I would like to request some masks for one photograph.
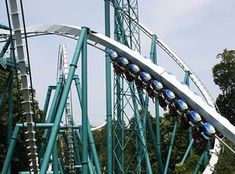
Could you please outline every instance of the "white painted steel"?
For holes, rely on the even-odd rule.
[[[189,89],[161,67],[152,63],[145,58],[139,53],[132,50],[118,42],[99,33],[95,31],[90,30],[88,35],[88,39],[92,41],[105,47],[109,47],[111,49],[115,51],[120,55],[127,58],[130,62],[134,63],[147,72],[151,74],[151,76],[157,79],[170,89],[174,91],[174,93],[181,97],[185,101],[207,121],[210,123],[219,131],[232,142],[235,144],[235,127],[225,118],[220,115],[212,106],[207,104],[202,98],[196,95]],[[35,34],[46,33],[50,34],[65,35],[69,37],[76,38],[80,35],[81,28],[73,26],[64,25],[48,24],[33,26],[27,28],[27,34]]]
[[[101,45],[101,46],[106,46],[115,51],[120,55],[125,57],[131,62],[136,64],[143,69],[152,75],[152,77],[156,78],[170,89],[172,90],[185,101],[206,120],[209,122],[219,131],[232,142],[235,144],[235,128],[227,119],[223,117],[214,109],[212,100],[206,89],[203,85],[201,81],[197,78],[190,68],[177,56],[158,38],[158,43],[160,47],[167,51],[169,55],[175,59],[176,63],[178,63],[184,71],[189,71],[191,80],[194,82],[210,105],[207,104],[203,99],[196,95],[191,91],[183,85],[163,69],[163,68],[148,61],[142,56],[137,52],[132,51],[127,47],[94,31],[90,31],[88,39],[92,41]],[[72,26],[59,25],[49,24],[39,25],[26,28],[29,35],[38,35],[53,34],[60,35],[72,38],[77,39],[80,33],[80,28]],[[204,172],[211,171],[214,165],[218,159],[217,155],[210,159],[210,161],[208,166]],[[220,148],[219,142],[216,138],[214,151],[218,152],[213,154],[219,154]],[[8,35],[8,32],[4,30],[0,30],[0,35],[1,39],[6,35]],[[145,28],[144,29],[151,34],[153,34]],[[102,48],[104,51],[104,47]]]

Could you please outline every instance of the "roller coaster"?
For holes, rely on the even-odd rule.
[[[182,166],[193,152],[193,147],[204,143],[209,144],[207,149],[203,151],[194,172],[212,173],[217,162],[223,142],[221,136],[225,137],[235,145],[235,128],[227,119],[220,115],[215,106],[212,98],[204,85],[186,63],[179,57],[157,36],[140,23],[138,16],[138,0],[127,1],[105,0],[105,35],[97,32],[90,28],[56,24],[43,24],[26,27],[22,0],[6,0],[7,13],[9,21],[9,25],[0,24],[0,42],[4,44],[0,56],[0,68],[12,75],[15,69],[18,75],[22,97],[22,106],[25,122],[16,124],[13,131],[9,130],[9,145],[2,170],[2,174],[10,173],[11,164],[18,136],[20,131],[25,131],[30,171],[18,171],[22,174],[31,173],[37,174],[56,173],[80,173],[85,174],[118,173],[167,173],[171,162],[172,154],[178,124],[188,130],[189,138],[188,146],[180,162]],[[69,64],[68,50],[64,44],[60,44],[58,53],[57,74],[57,85],[49,86],[44,106],[44,120],[40,122],[35,122],[33,89],[30,62],[28,51],[28,39],[47,36],[52,35],[69,38],[77,42],[73,56]],[[106,122],[97,127],[91,127],[88,112],[88,78],[87,74],[88,60],[88,45],[104,53],[105,68],[106,102]],[[159,108],[169,113],[172,118],[173,129],[171,135],[166,160],[161,154],[161,142],[163,138],[159,135],[161,130],[160,115]],[[157,63],[157,46],[165,52],[185,74],[184,82],[178,81],[175,76],[168,72]],[[106,132],[106,145],[105,149],[106,157],[106,165],[102,167],[93,135],[93,132],[104,128]],[[140,31],[151,40],[150,54],[148,58],[140,54]],[[72,83],[76,89],[77,99],[81,112],[81,122],[76,122],[73,116]],[[59,137],[63,138],[65,147],[68,152],[68,165],[63,165],[58,155],[58,145]],[[154,148],[154,155],[157,160],[158,172],[152,169],[153,162],[150,158],[146,135],[147,130],[151,134],[150,142]],[[114,12],[115,38],[111,38],[110,23],[110,7]],[[148,116],[150,98],[155,110],[154,116],[156,121],[154,124]],[[37,129],[42,129],[45,142],[36,143],[36,133]],[[189,79],[196,86],[201,95],[195,94],[189,87]],[[135,148],[135,152],[130,156],[124,155],[129,147]],[[5,87],[11,89],[13,78],[8,78]],[[12,119],[12,102],[9,102],[9,111]],[[155,124],[156,131],[152,129]],[[6,94],[2,93],[1,98]],[[132,129],[125,129],[132,126]]]

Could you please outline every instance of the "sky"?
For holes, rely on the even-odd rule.
[[[235,35],[235,0],[180,0],[176,1],[168,0],[139,0],[138,4],[139,12],[139,18],[142,23],[164,41],[176,54],[182,58],[203,82],[215,100],[220,92],[218,87],[214,84],[211,70],[213,66],[219,62],[216,55],[226,49],[234,49]],[[86,0],[82,1],[68,0],[43,0],[37,1],[27,0],[23,0],[26,25],[31,25],[47,23],[75,25],[76,26],[87,26],[94,30],[104,34],[104,1]],[[68,56],[72,57],[76,42],[65,38],[52,36],[34,38],[29,40],[30,55],[32,67],[33,79],[33,84],[36,91],[36,95],[42,109],[45,98],[48,85],[55,85],[56,81],[57,56],[59,44],[66,44],[68,49]],[[90,47],[88,51],[89,99],[89,113],[93,118],[92,123],[100,123],[104,120],[105,106],[104,58],[103,54]],[[183,75],[176,70],[178,68],[165,54],[159,54],[159,64],[169,71],[176,75],[179,80],[183,80]],[[5,0],[0,1],[0,23],[7,24],[7,19],[5,5]],[[142,38],[141,48],[142,46],[142,53],[145,57],[149,55],[149,47],[150,41]],[[78,108],[77,103],[73,103],[73,107]],[[74,99],[78,96],[72,95]]]

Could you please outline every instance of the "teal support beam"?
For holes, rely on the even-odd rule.
[[[189,86],[189,82],[190,78],[189,80],[190,75],[190,72],[188,71],[185,72],[184,83],[188,86]],[[192,140],[192,127],[189,127],[188,130],[189,135],[188,136],[188,141],[191,142]],[[194,154],[193,153],[193,148],[190,148],[190,155]]]
[[[4,45],[0,53],[0,59],[3,58],[3,57],[7,50],[12,41],[12,39],[10,36]]]
[[[58,159],[57,144],[57,139],[54,144],[53,151],[53,172],[55,173],[59,173],[59,163]]]
[[[50,100],[52,90],[55,90],[56,88],[56,86],[49,86],[47,91],[46,98],[44,105],[44,109],[43,110],[44,114],[42,120],[41,118],[42,122],[43,122],[47,121],[45,120],[46,118],[48,108]]]
[[[190,72],[188,71],[185,72],[184,83],[188,86],[189,86],[189,82],[190,78],[189,80],[190,74]]]
[[[78,141],[76,134],[76,131],[71,132],[73,133],[73,137],[74,141],[73,140],[74,153],[75,165],[80,165],[81,163],[80,162],[79,151],[78,147],[79,149],[78,144],[77,140]]]
[[[128,84],[130,85],[129,86],[131,90],[133,106],[134,106],[134,112],[137,124],[137,126],[139,130],[139,136],[144,149],[144,154],[146,162],[146,169],[148,174],[152,174],[152,169],[150,161],[149,156],[147,149],[146,141],[143,129],[143,124],[142,126],[141,120],[138,109],[137,110],[138,106],[137,108],[137,103],[135,95],[135,90],[133,86],[133,85]]]
[[[60,80],[58,80],[55,92],[51,105],[48,115],[47,119],[46,117],[46,122],[49,123],[55,122],[54,121],[55,117],[57,109],[58,109],[58,106],[60,102],[61,97],[63,90],[63,81],[64,79],[61,75],[59,79]]]
[[[97,174],[102,174],[101,169],[99,161],[97,152],[95,144],[93,135],[92,133],[90,123],[88,118],[88,135],[89,145],[91,146],[92,156],[93,156],[96,169]],[[74,78],[76,88],[77,92],[80,105],[82,108],[82,100],[81,96],[82,90],[80,84],[79,76],[77,75],[75,75]]]
[[[156,146],[157,159],[158,169],[159,173],[163,173],[164,171],[163,162],[162,164],[161,149],[161,144],[160,127],[160,118],[159,105],[159,101],[156,97],[155,103],[155,107],[156,123],[156,140],[157,148]],[[157,36],[154,34],[153,34],[151,42],[151,45],[150,58],[154,64],[157,64],[157,46],[156,48]]]
[[[92,161],[88,155],[88,172],[91,174],[96,174],[95,169],[93,166]],[[81,133],[82,135],[82,131],[80,128],[77,132],[76,130],[76,136],[79,141],[81,144],[82,146],[82,139],[80,135]],[[82,173],[82,164],[81,167],[80,166],[79,170],[80,168],[79,173]]]
[[[92,164],[92,161],[88,155],[88,170],[90,174],[95,174],[96,173]]]
[[[6,174],[8,171],[13,155],[15,147],[19,133],[19,127],[16,125],[12,135],[10,143],[8,149],[6,157],[4,163],[2,170],[1,174],[2,172],[2,174]]]
[[[3,24],[0,24],[0,29],[9,30],[11,29],[7,26]]]
[[[74,132],[76,141],[77,140],[76,144],[79,143],[81,143],[81,139],[79,129],[75,131]],[[78,146],[74,146],[75,150],[75,151],[77,154],[77,161],[78,161],[77,165],[81,165],[81,161],[79,153],[79,149]],[[78,173],[81,173],[81,168],[79,168]]]
[[[68,75],[67,82],[65,85],[62,95],[59,105],[57,113],[55,119],[53,128],[52,128],[50,137],[48,143],[43,160],[42,162],[40,174],[46,174],[50,157],[58,132],[60,123],[64,110],[65,105],[67,100],[68,94],[70,90],[71,85],[74,74],[77,67],[78,60],[84,40],[84,37],[87,33],[87,28],[85,28],[83,27],[81,31],[80,37],[77,44],[75,51],[69,71]]]
[[[81,86],[80,79],[78,75],[75,75],[74,78],[76,89],[78,96],[78,98],[80,105],[81,108],[82,99],[81,95],[82,91]]]
[[[160,118],[159,105],[159,101],[160,100],[156,99],[155,104],[155,111],[156,117],[155,115],[156,121],[156,135],[157,151],[157,157],[158,163],[159,173],[163,173],[164,172],[164,168],[162,160],[161,149],[161,141],[160,126]]]
[[[172,135],[169,148],[168,153],[167,160],[165,165],[164,174],[167,174],[168,169],[171,156],[173,145],[176,133],[177,125],[177,121],[175,121]]]
[[[10,71],[9,78],[10,76],[9,80],[8,93],[8,111],[7,126],[7,148],[9,147],[10,141],[12,134],[12,130],[13,114],[13,71]],[[11,173],[11,169],[10,168],[12,167],[9,167],[8,173],[10,174]]]
[[[150,58],[154,64],[157,64],[157,55],[156,46],[157,36],[154,34],[153,34],[151,42],[151,45]]]
[[[88,88],[87,81],[87,36],[85,33],[84,38],[82,50],[82,89],[82,174],[87,174],[88,172],[88,115],[87,96],[87,86]],[[87,28],[82,28],[86,30],[87,32]]]
[[[89,144],[91,147],[92,155],[94,159],[93,158],[95,165],[96,169],[96,173],[99,174],[103,173],[101,171],[100,163],[99,161],[97,152],[94,139],[93,135],[91,131],[91,127],[89,121],[88,122],[88,134]]]
[[[12,133],[12,125],[13,109],[13,71],[11,71],[9,75],[10,78],[9,79],[8,94],[8,111],[7,126],[7,144],[9,145]]]
[[[191,139],[190,143],[187,149],[181,162],[180,163],[180,164],[184,164],[185,161],[188,155],[191,150],[194,143],[194,139]]]
[[[143,119],[143,128],[145,139],[146,141],[146,128],[148,120],[148,111],[149,101],[149,97],[146,93],[145,98],[145,99],[143,107],[144,112]],[[147,159],[146,161],[146,166],[147,164]],[[145,154],[144,148],[143,151]]]
[[[149,100],[149,96],[147,95],[146,94],[145,99],[143,110],[144,111],[143,120],[144,131],[146,131],[146,127],[148,116],[148,112]]]
[[[116,100],[114,105],[116,105],[115,111],[116,117],[117,119],[115,123],[115,127],[113,132],[116,131],[116,136],[114,136],[113,141],[114,152],[115,154],[114,156],[113,171],[117,171],[116,172],[121,174],[125,172],[124,169],[124,151],[123,153],[124,145],[124,135],[123,116],[123,108],[124,110],[123,103],[124,103],[123,100],[122,90],[124,85],[124,81],[120,76],[116,75],[115,76],[115,83],[116,89],[115,87],[116,93]]]
[[[113,159],[112,154],[112,105],[111,80],[111,63],[108,54],[106,53],[105,57],[106,57],[105,61],[106,75],[106,113],[107,137],[107,160],[107,174],[112,174],[112,163]],[[110,37],[110,1],[108,0],[104,0],[105,10],[105,35],[108,37]]]
[[[45,114],[44,112],[45,116],[46,123],[50,123],[54,122],[55,115],[58,108],[60,97],[61,99],[62,90],[63,78],[64,77],[60,76],[59,80],[58,80],[55,92],[51,105],[48,115],[47,119],[46,116],[46,112]],[[40,147],[39,154],[40,159],[42,158],[45,151],[46,145],[44,142],[42,142]],[[43,139],[48,140],[50,132],[50,130],[45,130],[43,135]]]
[[[198,162],[193,174],[198,174],[200,170],[201,166],[202,168],[203,162],[207,154],[207,151],[204,151],[199,160],[198,161]]]
[[[147,128],[150,134],[153,145],[153,149],[156,156],[157,160],[160,158],[161,160],[161,157],[159,157],[159,151],[157,142],[154,130],[153,129],[152,123],[150,118],[148,114],[147,123]],[[163,173],[163,167],[163,163],[162,166],[159,165],[160,164],[159,162],[161,161],[157,161],[158,165],[158,168],[159,167],[162,167],[162,169],[158,169],[160,174]]]

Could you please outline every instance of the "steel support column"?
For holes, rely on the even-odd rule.
[[[156,97],[155,102],[155,108],[156,130],[156,142],[157,148],[156,146],[157,152],[157,159],[158,169],[159,173],[163,173],[164,169],[161,156],[161,145],[160,128],[160,120],[159,105],[159,101]],[[156,45],[157,37],[154,33],[152,37],[151,48],[150,57],[154,64],[157,64],[157,50]]]
[[[57,139],[54,144],[53,151],[53,173],[56,173],[54,174],[59,173],[59,164],[58,159],[57,144]]]
[[[60,97],[61,99],[62,87],[63,77],[61,76],[58,81],[57,84],[55,92],[50,108],[47,119],[45,115],[45,121],[46,123],[50,123],[54,122],[54,117],[55,119],[56,112],[58,108],[59,102]],[[40,159],[42,158],[45,151],[46,146],[44,142],[42,142],[40,148],[39,155]],[[48,140],[50,132],[50,130],[45,130],[43,135],[43,139]],[[47,113],[43,113],[45,114],[46,114]]]
[[[84,37],[83,45],[82,50],[82,174],[87,174],[88,172],[88,115],[87,96],[87,86],[88,88],[87,81],[87,34],[85,34]],[[87,28],[83,28],[86,32],[87,32]]]
[[[164,174],[167,174],[168,169],[171,156],[171,154],[172,150],[175,137],[176,133],[177,125],[177,121],[175,121],[174,125],[171,139],[169,148],[168,153],[167,160],[165,165]]]
[[[144,154],[146,162],[146,169],[148,174],[152,174],[152,170],[150,161],[149,156],[147,149],[146,141],[144,133],[143,127],[139,113],[137,105],[137,103],[135,95],[135,91],[134,87],[130,85],[130,87],[132,94],[132,100],[135,110],[134,108],[135,119],[136,117],[137,128],[138,126],[140,140],[144,149]]]
[[[185,72],[184,83],[188,86],[189,86],[189,82],[190,78],[189,80],[190,75],[190,72],[188,71]],[[191,142],[192,140],[192,127],[189,127],[188,130],[189,136],[188,137],[188,141]],[[190,148],[190,155],[194,154],[193,153],[193,148]]]
[[[44,114],[42,120],[41,118],[42,122],[44,122],[46,121],[46,117],[49,104],[52,90],[55,90],[56,88],[56,86],[49,86],[47,91],[46,98],[44,105],[44,109],[43,110]]]
[[[88,137],[89,143],[91,147],[92,154],[93,156],[96,169],[97,174],[101,174],[101,169],[98,156],[95,144],[93,135],[92,133],[90,123],[88,118]],[[80,105],[82,108],[82,97],[80,96],[82,96],[81,92],[82,94],[82,90],[81,88],[79,79],[78,75],[75,75],[74,78],[75,83],[77,92]]]
[[[81,51],[82,45],[83,47],[84,38],[87,33],[87,28],[82,28],[81,34],[76,47],[72,62],[69,70],[67,82],[65,85],[62,95],[59,105],[57,114],[55,119],[53,128],[52,128],[50,137],[48,143],[43,160],[41,167],[41,171],[40,172],[41,174],[45,174],[47,170],[50,157],[58,132],[60,123],[64,110],[65,105],[67,100],[68,94],[70,90],[71,85],[74,74],[77,67],[78,59]]]
[[[113,169],[112,168],[112,163],[113,159],[112,154],[112,99],[111,88],[112,90],[111,83],[111,65],[108,54],[105,55],[106,59],[105,61],[106,71],[106,109],[107,135],[107,170],[107,174],[111,174]],[[104,0],[105,4],[105,35],[109,37],[110,37],[110,1],[108,0]]]
[[[9,75],[9,79],[8,94],[8,110],[7,125],[7,148],[9,147],[10,141],[12,134],[12,130],[13,114],[13,71],[11,70]],[[11,173],[11,170],[9,166],[8,174],[9,173]]]
[[[19,127],[16,125],[12,135],[10,143],[8,149],[6,157],[4,163],[2,170],[1,174],[2,172],[2,174],[6,174],[8,170],[11,163],[11,162],[13,155],[15,147],[19,133]]]

